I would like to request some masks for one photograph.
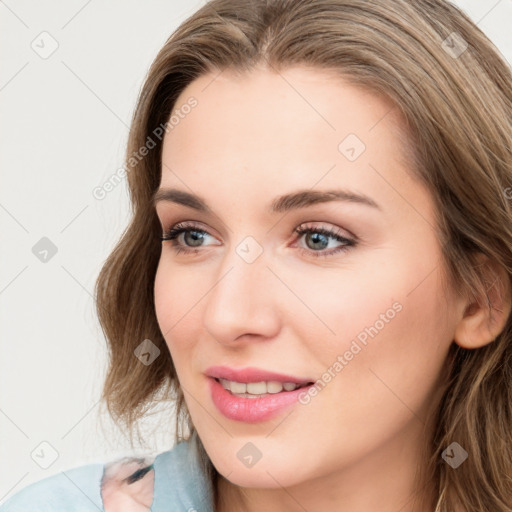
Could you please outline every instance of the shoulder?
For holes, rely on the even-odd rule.
[[[154,479],[154,469],[151,459],[147,458],[126,457],[106,465],[101,485],[101,493],[105,512],[149,512],[153,501]]]
[[[106,464],[94,464],[77,467],[43,479],[26,487],[17,493],[0,506],[0,512],[94,512],[103,511],[110,512],[149,511],[152,501],[154,480],[152,466],[147,458],[126,457]]]
[[[19,491],[0,506],[0,512],[21,512],[25,511],[40,512],[78,511],[83,512],[102,510],[100,487],[104,466],[100,464],[90,464],[71,469],[43,479],[30,485]]]
[[[152,458],[126,458],[106,466],[102,484],[102,496],[106,512],[165,512],[171,507],[185,511],[200,510],[206,512],[213,512],[213,492],[210,480],[201,461],[200,443],[196,434],[189,439],[180,441],[170,450],[163,452]]]
[[[157,456],[153,464],[155,470],[154,499],[152,509],[157,512],[167,510],[169,502],[180,506],[180,510],[195,510],[207,512],[213,511],[214,493],[211,479],[204,463],[207,457],[195,430],[193,434],[188,440],[177,443],[172,449]]]
[[[127,457],[104,464],[91,464],[64,471],[39,481],[26,487],[0,505],[0,512],[132,512],[167,511],[169,504],[186,506],[184,510],[192,509],[208,511],[212,510],[212,487],[202,468],[196,438],[178,443],[171,449],[156,456],[143,458]]]

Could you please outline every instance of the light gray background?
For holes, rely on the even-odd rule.
[[[156,53],[175,28],[205,2],[179,0],[76,0],[65,2],[50,1],[0,0],[0,86],[1,152],[0,224],[1,228],[0,301],[1,350],[0,371],[0,503],[27,484],[60,471],[91,462],[105,462],[117,456],[167,450],[173,441],[173,421],[157,425],[166,411],[157,413],[145,423],[147,443],[132,452],[127,441],[101,412],[98,403],[106,361],[105,343],[96,318],[92,294],[98,271],[126,225],[129,213],[126,183],[122,182],[101,201],[92,196],[93,189],[103,184],[121,167],[130,119],[142,81]],[[508,61],[512,63],[512,0],[462,0],[456,1],[494,42]],[[50,238],[58,252],[46,262],[40,261],[31,250],[42,237]],[[45,58],[53,43],[59,46],[53,54]]]

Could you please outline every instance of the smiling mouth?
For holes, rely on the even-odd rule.
[[[313,384],[313,382],[309,382],[304,384],[299,384],[291,382],[267,381],[243,383],[220,378],[215,378],[216,381],[221,384],[224,389],[234,396],[246,398],[257,398],[267,396],[274,394],[291,392],[301,388],[307,387]]]

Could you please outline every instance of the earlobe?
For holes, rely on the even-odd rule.
[[[494,341],[504,329],[511,311],[510,279],[504,268],[483,255],[479,256],[482,278],[485,285],[486,295],[478,297],[472,301],[468,301],[454,333],[454,341],[463,348],[470,349],[480,348]]]

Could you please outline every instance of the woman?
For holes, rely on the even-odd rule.
[[[433,512],[512,511],[511,384],[511,334],[512,212],[507,191],[512,183],[512,75],[486,36],[457,7],[440,0],[213,0],[194,14],[168,39],[150,69],[133,118],[125,164],[134,212],[129,227],[102,269],[97,284],[98,313],[112,356],[103,396],[113,417],[130,430],[152,402],[174,396],[177,406],[177,446],[152,460],[132,459],[81,468],[41,481],[15,495],[1,510],[140,510],[255,511],[308,510]]]

